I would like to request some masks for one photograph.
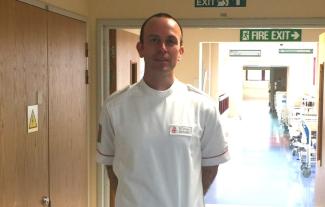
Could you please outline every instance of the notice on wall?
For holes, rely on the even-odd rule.
[[[195,7],[246,7],[246,0],[195,0]]]
[[[294,41],[301,41],[302,39],[302,30],[300,29],[241,29],[240,32],[240,41],[287,41],[285,42]]]
[[[27,126],[28,130],[28,133],[30,133],[38,131],[38,105],[32,105],[27,107],[27,118],[28,122]]]

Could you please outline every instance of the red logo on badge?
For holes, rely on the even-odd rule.
[[[173,133],[173,134],[177,132],[177,129],[174,125],[171,129],[171,133]]]

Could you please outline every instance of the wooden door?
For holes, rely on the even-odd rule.
[[[116,33],[117,33],[116,29],[110,29],[109,32],[109,92],[110,94],[116,91],[117,89],[117,58],[116,54],[117,52]],[[108,95],[107,93],[106,95]]]
[[[139,75],[139,70],[138,72],[137,66],[140,62],[140,58],[136,49],[136,45],[138,41],[139,37],[138,35],[122,30],[110,29],[109,32],[109,78],[110,76],[109,82],[110,94],[117,90],[121,89],[131,84],[135,83],[138,79]]]
[[[270,69],[270,80],[269,97],[270,112],[275,112],[275,101],[274,97],[277,91],[287,91],[287,68],[274,68],[274,67]]]
[[[0,207],[37,207],[42,206],[40,197],[49,195],[48,176],[48,112],[47,107],[48,103],[47,48],[47,30],[46,11],[16,1],[8,0],[1,0],[0,5],[0,120]],[[27,106],[38,104],[38,132],[27,133]]]
[[[287,91],[287,68],[276,68],[271,71],[271,76],[272,82],[274,82],[275,83],[274,88],[275,91]]]
[[[130,84],[134,84],[134,83],[138,82],[138,63],[136,62],[130,61]]]
[[[87,127],[86,122],[86,86],[85,81],[86,59],[85,54],[86,32],[86,27],[85,23],[54,13],[49,13],[48,20],[48,38],[49,84],[49,151],[50,173],[50,185],[51,207],[86,207],[88,204],[88,190],[87,184],[88,176],[87,172],[88,160],[88,147],[86,131]]]
[[[14,0],[0,0],[0,128],[0,207],[35,207],[42,206],[41,201],[42,195],[51,197],[51,207],[84,207],[88,206],[87,165],[88,155],[86,129],[86,86],[84,80],[84,74],[86,67],[85,48],[84,50],[86,32],[84,23],[59,15]],[[27,133],[27,105],[38,105],[38,132]]]
[[[318,119],[317,144],[317,159],[319,162],[320,166],[322,166],[322,149],[323,151],[322,147],[323,127],[323,121],[324,113],[323,115],[324,109],[324,73],[324,63],[320,64],[320,70],[319,83],[319,87],[318,98],[319,96],[318,103]]]

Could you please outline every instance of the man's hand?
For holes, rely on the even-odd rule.
[[[218,171],[218,165],[214,166],[203,166],[202,169],[202,180],[203,190],[203,194],[205,195],[209,188],[216,176]]]
[[[115,207],[115,199],[116,193],[118,182],[117,176],[115,174],[113,170],[113,167],[111,166],[106,166],[110,184],[110,207]]]

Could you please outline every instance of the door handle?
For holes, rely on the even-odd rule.
[[[50,205],[50,200],[48,196],[43,196],[41,200],[42,205],[45,207],[49,207]]]

